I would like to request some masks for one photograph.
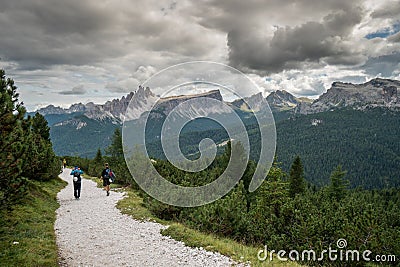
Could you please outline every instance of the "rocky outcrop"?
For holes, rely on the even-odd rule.
[[[187,95],[173,96],[160,99],[157,104],[155,108],[156,109],[161,111],[166,115],[168,115],[171,111],[172,110],[180,104],[190,99],[203,98],[210,98],[215,99],[221,101],[223,101],[222,96],[219,90],[213,90],[208,92],[200,94],[191,95]],[[210,108],[212,107],[208,107],[206,108]]]
[[[238,99],[232,102],[231,104],[236,107],[244,111],[248,111],[257,112],[261,110],[265,105],[266,104],[266,100],[263,96],[261,92],[259,93],[242,99]]]
[[[126,107],[124,113],[122,113],[124,117],[125,116],[124,120],[132,120],[137,119],[145,112],[149,111],[157,100],[158,98],[150,89],[149,87],[143,88],[145,87],[139,86],[139,88],[134,95],[131,96],[128,102],[127,109]],[[129,102],[131,102],[130,106]]]
[[[273,111],[280,111],[289,110],[295,108],[298,104],[302,102],[303,101],[299,99],[294,96],[288,92],[284,90],[278,90],[274,92],[272,92],[268,95],[266,99],[270,107]]]
[[[400,87],[400,81],[377,78],[363,84],[355,84],[338,82],[334,82],[331,87],[327,92],[323,94],[316,100],[313,103],[309,104],[304,103],[299,105],[295,108],[296,113],[306,114],[316,113],[346,107],[353,107],[362,109],[369,107],[386,107],[392,109],[400,109],[400,100],[398,95],[398,91]]]
[[[54,105],[51,105],[47,106],[36,111],[43,115],[43,116],[51,114],[65,114],[66,112],[66,110],[60,107],[55,107]]]
[[[299,104],[309,99],[300,99],[295,97],[295,96],[284,90],[279,90],[272,92],[265,98],[264,98],[261,92],[252,96],[241,99],[237,99],[230,104],[244,111],[249,111],[258,112],[268,103],[271,110],[277,112],[287,110],[291,110],[295,108]]]

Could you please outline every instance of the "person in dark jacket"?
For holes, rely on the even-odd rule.
[[[79,201],[81,189],[81,183],[82,179],[81,174],[82,176],[83,172],[77,165],[71,172],[70,175],[74,176],[73,177],[74,195],[75,199]]]
[[[108,163],[105,163],[105,169],[102,171],[101,176],[102,180],[103,178],[103,184],[104,188],[106,191],[108,197],[110,194],[110,186],[113,174],[113,173],[109,167]]]

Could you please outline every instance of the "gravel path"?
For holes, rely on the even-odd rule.
[[[69,174],[71,170],[67,169],[59,176],[70,184],[56,195],[61,206],[57,211],[57,218],[55,224],[55,229],[60,258],[60,266],[166,266],[231,266],[235,263],[229,258],[220,254],[206,251],[202,249],[186,247],[183,243],[161,235],[160,230],[166,227],[160,224],[149,222],[141,222],[121,213],[115,206],[118,201],[124,197],[123,193],[111,191],[107,198],[105,191],[97,187],[95,182],[86,179],[82,180],[81,200],[75,200],[73,193],[72,178]]]

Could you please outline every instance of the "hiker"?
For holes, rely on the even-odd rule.
[[[67,164],[65,157],[63,160],[63,164],[64,170],[66,167],[66,162]]]
[[[103,184],[104,188],[106,191],[108,197],[110,194],[110,183],[114,181],[115,175],[111,169],[109,167],[108,163],[105,163],[105,168],[102,172],[101,177],[103,180]]]
[[[73,177],[74,195],[75,199],[78,200],[79,200],[80,196],[81,186],[81,180],[82,180],[81,176],[83,173],[83,172],[78,166],[74,166],[76,167],[71,171],[70,175],[74,176]]]

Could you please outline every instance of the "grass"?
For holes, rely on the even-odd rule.
[[[160,223],[164,225],[168,225],[169,222],[160,219],[156,217],[145,207],[143,203],[143,199],[139,196],[137,192],[130,188],[127,188],[125,191],[128,195],[129,196],[121,200],[117,203],[117,208],[121,210],[122,213],[129,215],[133,218],[140,221],[151,221]]]
[[[280,261],[275,257],[274,261],[270,262],[269,259],[262,261],[258,260],[257,256],[258,252],[263,247],[254,247],[242,244],[227,238],[223,238],[210,234],[206,234],[190,228],[179,223],[172,223],[168,228],[161,231],[162,235],[171,236],[174,240],[183,241],[187,246],[194,247],[202,247],[207,250],[217,252],[230,257],[237,262],[241,262],[248,263],[252,266],[258,267],[259,266],[300,266],[299,264],[292,262],[286,262]]]
[[[136,191],[130,188],[126,188],[125,190],[129,196],[118,202],[117,206],[121,211],[121,212],[130,216],[137,220],[144,221],[154,221],[169,226],[160,232],[162,235],[169,236],[176,240],[184,242],[187,246],[194,247],[202,247],[207,250],[217,252],[230,257],[236,261],[241,262],[250,262],[252,266],[301,266],[296,263],[290,262],[280,262],[276,259],[272,262],[267,261],[263,262],[258,260],[257,254],[261,247],[253,247],[246,245],[240,243],[228,238],[223,238],[210,234],[206,234],[188,227],[180,223],[162,220],[154,216],[143,204],[143,200]]]
[[[0,266],[58,266],[58,251],[54,229],[54,224],[56,217],[55,212],[59,205],[56,199],[56,195],[67,183],[58,178],[45,182],[30,182],[27,197],[22,203],[15,205],[13,210],[9,212],[1,209],[0,214]]]

